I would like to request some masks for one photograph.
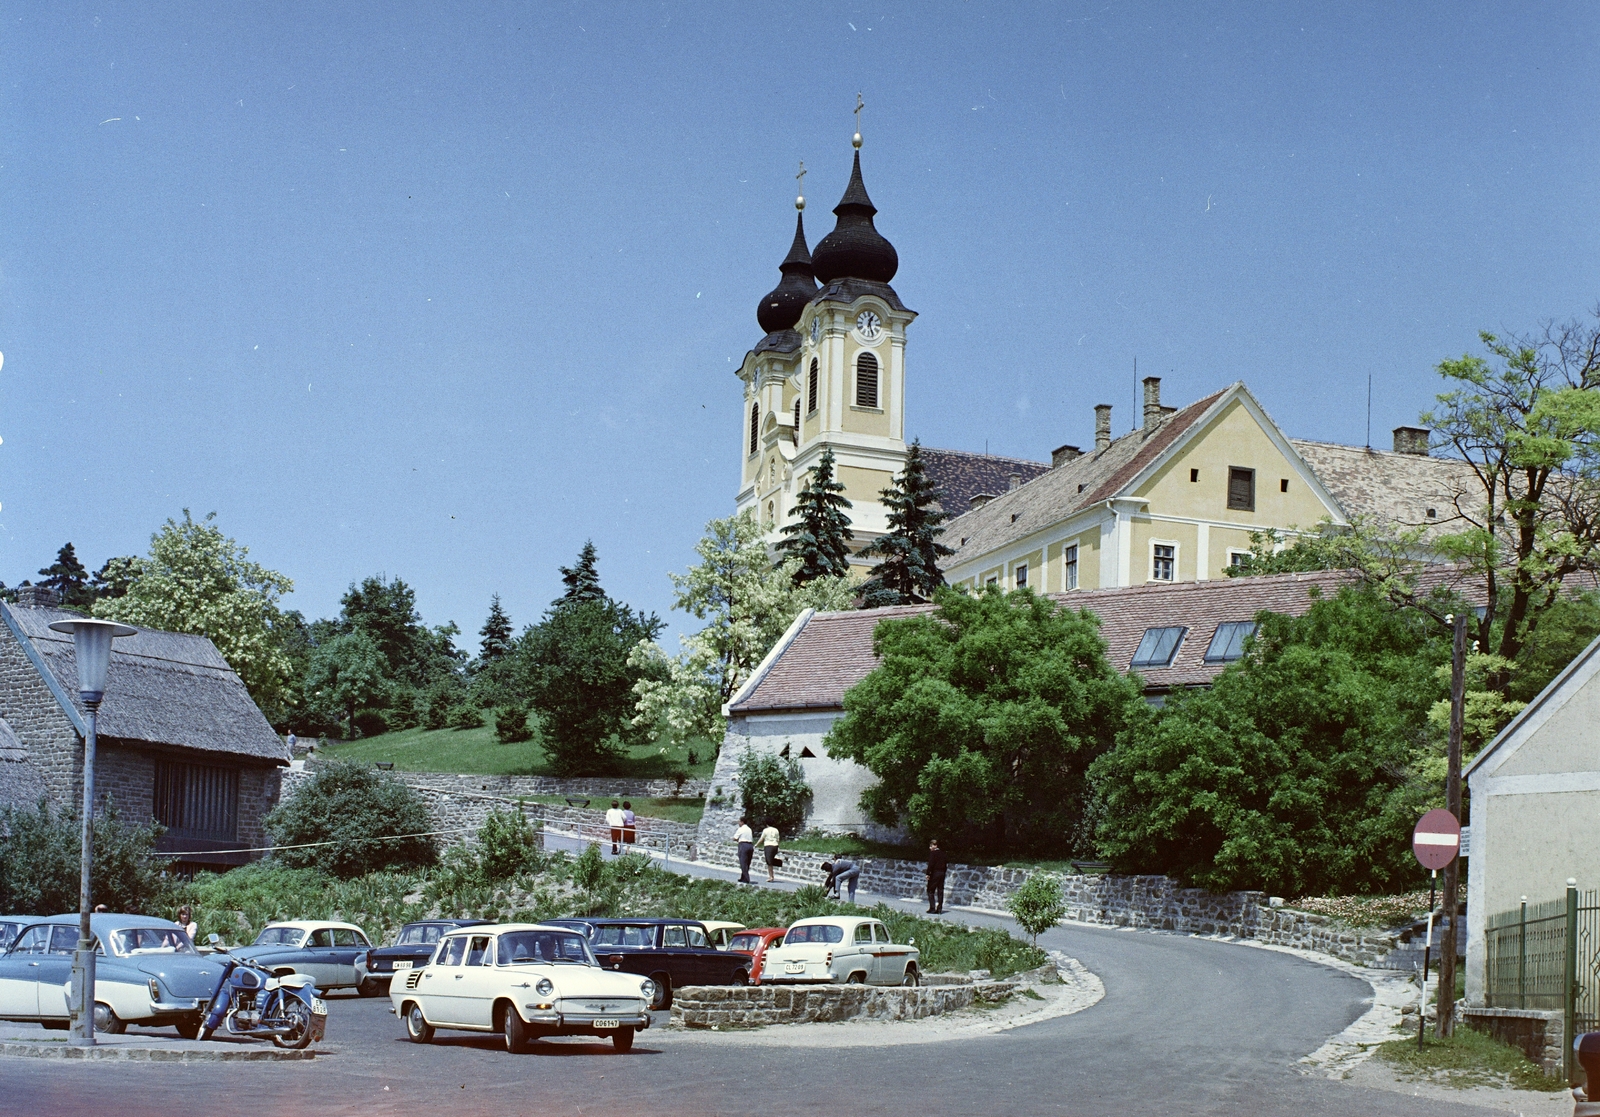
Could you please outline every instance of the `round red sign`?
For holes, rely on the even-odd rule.
[[[1418,861],[1425,869],[1438,870],[1445,868],[1459,853],[1461,828],[1460,823],[1450,811],[1443,809],[1436,809],[1426,813],[1416,825],[1413,837],[1413,851]]]

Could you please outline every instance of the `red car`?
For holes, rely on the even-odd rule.
[[[783,941],[787,930],[779,928],[744,929],[734,936],[727,950],[750,955],[752,960],[747,973],[750,983],[759,985],[763,958],[769,946]]]

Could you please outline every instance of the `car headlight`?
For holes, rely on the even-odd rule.
[[[656,984],[653,980],[646,978],[641,981],[640,986],[640,992],[647,1002],[653,1001],[656,995]]]
[[[537,983],[534,990],[541,996],[548,997],[553,993],[555,988],[553,982],[548,978],[541,978]]]

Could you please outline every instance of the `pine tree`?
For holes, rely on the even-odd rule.
[[[561,597],[551,603],[556,606],[603,600],[606,596],[600,584],[597,571],[597,553],[591,539],[585,543],[574,567],[559,567],[566,590]]]
[[[794,575],[794,584],[801,585],[817,578],[846,576],[849,571],[847,541],[854,539],[847,510],[853,506],[843,495],[845,486],[834,479],[835,460],[831,450],[826,448],[796,500],[796,521],[782,529],[783,539],[776,546],[785,558],[799,558],[801,563]]]
[[[860,552],[883,559],[872,569],[864,597],[864,605],[907,604],[919,599],[929,599],[944,580],[938,561],[955,552],[938,541],[948,514],[935,507],[942,495],[928,476],[918,441],[909,446],[905,466],[890,488],[881,491],[882,502],[888,510],[889,532]]]
[[[55,591],[61,604],[69,608],[86,609],[91,608],[96,596],[89,584],[89,573],[76,556],[74,545],[69,541],[59,551],[54,564],[38,571],[42,578],[39,584]]]
[[[482,639],[480,647],[480,659],[484,665],[501,659],[512,650],[512,622],[501,606],[498,593],[492,595],[489,615],[480,633]]]

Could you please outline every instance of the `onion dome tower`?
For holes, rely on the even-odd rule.
[[[842,199],[833,211],[838,219],[834,230],[825,236],[816,248],[813,260],[815,276],[826,285],[840,279],[851,278],[886,284],[890,282],[898,270],[898,255],[892,244],[876,230],[873,219],[877,211],[866,191],[861,171],[860,156],[861,137],[859,132],[852,138],[855,151],[852,174]]]
[[[818,289],[814,277],[812,257],[807,247],[803,223],[804,198],[799,198],[795,236],[788,254],[780,265],[781,279],[776,288],[763,297],[757,309],[758,322],[767,335],[784,331],[792,331],[808,303],[813,299]]]

